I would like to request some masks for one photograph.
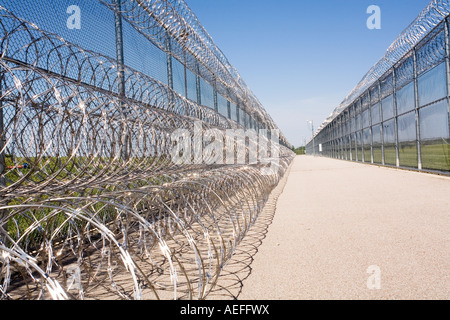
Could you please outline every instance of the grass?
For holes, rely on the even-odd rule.
[[[377,147],[374,147],[373,150],[373,157],[374,163],[378,164],[382,164],[382,151],[381,146]]]
[[[7,169],[6,177],[7,185],[11,185],[23,177],[28,175],[27,179],[22,182],[25,186],[30,183],[37,183],[44,182],[50,176],[56,174],[55,180],[62,181],[75,177],[85,166],[89,166],[86,174],[90,174],[104,168],[108,163],[108,159],[93,159],[96,161],[91,162],[92,158],[80,157],[73,157],[70,159],[67,157],[47,157],[39,159],[33,158],[26,159],[17,157],[13,160],[10,156],[5,156],[6,167],[28,163],[31,167],[27,169]],[[62,212],[56,214],[49,218],[47,218],[55,209],[44,208],[38,206],[32,209],[27,209],[8,220],[6,227],[9,234],[13,240],[17,240],[31,226],[37,221],[41,221],[38,228],[32,231],[25,239],[24,247],[30,248],[34,248],[38,247],[45,236],[50,234],[63,224],[63,228],[58,232],[63,237],[68,231],[67,215]],[[115,190],[116,186],[111,185],[100,188],[87,188],[83,190],[83,195],[79,192],[71,191],[66,194],[64,192],[54,197],[71,197],[92,196]],[[115,209],[99,203],[90,206],[91,209],[98,213],[99,218],[108,221],[115,218]],[[127,167],[147,165],[158,165],[166,163],[163,158],[153,158],[149,157],[144,159],[140,158],[134,158],[127,161]],[[152,178],[147,178],[144,184],[160,185],[171,180],[163,174],[159,174]],[[29,197],[15,197],[5,205],[11,206],[29,203]],[[33,203],[45,203],[51,196],[44,194],[38,195],[33,195]],[[78,227],[82,229],[85,222],[77,220]],[[13,208],[7,211],[14,211]],[[54,204],[58,207],[58,202]],[[4,211],[3,214],[9,214]],[[95,166],[91,164],[95,162]]]
[[[418,161],[417,146],[415,142],[402,142],[401,144],[400,142],[399,153],[399,158],[400,166],[404,167],[417,168],[418,168]]]
[[[111,168],[123,164],[116,159],[97,157],[84,157],[80,156],[68,157],[43,157],[39,159],[34,157],[28,158],[16,157],[13,162],[12,157],[8,155],[5,158],[6,167],[20,165],[27,163],[30,167],[26,169],[7,169],[6,178],[7,186],[12,184],[28,174],[32,171],[26,180],[36,183],[40,183],[48,180],[50,176],[54,176],[54,180],[61,181],[72,179],[81,173],[90,176],[109,168]],[[165,165],[171,160],[167,157],[146,157],[144,158],[132,158],[127,160],[126,167],[132,170],[136,168]]]
[[[298,148],[294,148],[292,149],[294,153],[295,151],[296,155],[305,155],[305,147],[300,147]]]
[[[364,162],[369,163],[371,163],[371,151],[370,147],[365,147],[364,150]]]
[[[388,165],[393,165],[395,166],[397,162],[396,159],[396,150],[395,146],[385,146],[384,148],[385,164]]]
[[[450,144],[445,141],[439,140],[441,141],[435,141],[423,142],[421,146],[421,151],[422,165],[423,169],[435,170],[450,171]]]
[[[450,143],[440,140],[435,140],[431,141],[423,141],[421,144],[421,151],[422,165],[423,169],[443,171],[450,171]],[[407,142],[405,143],[400,143],[399,155],[400,167],[418,168],[418,162],[417,147],[415,142]],[[396,148],[393,144],[384,147],[385,165],[396,165]],[[373,147],[373,153],[374,163],[381,164],[382,162],[382,155],[381,148]],[[371,156],[370,149],[365,149],[364,152],[365,158],[365,162],[370,163]],[[362,159],[359,155],[358,160]]]

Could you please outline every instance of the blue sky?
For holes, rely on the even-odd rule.
[[[307,124],[307,120],[313,120],[315,129],[326,119],[333,110],[357,84],[371,67],[382,57],[389,46],[397,37],[428,4],[430,0],[323,0],[319,1],[305,0],[185,0],[216,43],[235,67],[292,144],[299,146],[311,137],[311,130]],[[369,30],[365,24],[369,16],[366,12],[369,5],[378,5],[381,9],[381,30]]]

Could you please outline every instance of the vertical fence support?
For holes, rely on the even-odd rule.
[[[218,94],[215,88],[213,92],[214,100],[214,108],[217,113],[219,113],[218,106]]]
[[[374,162],[373,151],[373,131],[372,124],[373,126],[372,119],[372,103],[371,99],[372,99],[369,89],[368,93],[369,99],[368,115],[369,113],[369,124],[370,140],[370,144],[371,164],[375,163]]]
[[[4,121],[3,98],[2,99],[3,94],[3,90],[4,76],[3,69],[4,68],[0,67],[0,188],[2,188],[6,187],[6,180],[5,176],[6,170],[5,148],[5,142]],[[0,214],[0,219],[1,217],[1,212]]]
[[[449,138],[450,136],[450,34],[449,30],[450,24],[449,25],[449,21],[448,17],[445,21],[445,26],[444,24],[445,30],[445,38],[446,52],[446,56],[445,60],[446,62],[446,66],[447,94],[447,100],[448,110],[447,108],[448,116],[448,126]]]
[[[247,129],[248,129],[249,125],[249,116],[244,110],[244,128]]]
[[[200,72],[200,68],[198,62],[196,64],[197,68],[196,83],[197,99],[197,103],[200,105],[202,105],[201,93],[201,89],[200,76],[199,77]]]
[[[240,109],[238,104],[236,104],[236,115],[237,123],[238,123],[242,125],[240,117]]]
[[[344,113],[344,140],[345,156],[345,160],[349,160],[348,157],[348,121],[348,113],[346,110]]]
[[[314,126],[313,121],[311,121],[312,133],[313,149],[313,156],[315,156],[315,143],[314,130]]]
[[[6,171],[5,148],[4,111],[3,108],[3,90],[4,74],[3,69],[4,68],[0,67],[0,189],[6,188],[6,176],[5,178]],[[4,219],[6,214],[7,214],[6,210],[0,210],[0,221]],[[0,225],[2,227],[6,230],[7,226],[6,220],[3,225]],[[5,242],[5,238],[4,240],[2,235],[0,241]]]
[[[165,35],[166,39],[166,46],[167,54],[166,52],[167,58],[167,66],[168,84],[169,88],[173,90],[174,86],[173,77],[173,66],[172,61],[171,44],[170,37],[167,31],[166,31]]]
[[[364,163],[365,161],[365,156],[364,152],[365,148],[364,139],[364,133],[363,126],[364,128],[363,121],[363,109],[362,100],[363,99],[359,98],[358,105],[359,105],[360,117],[360,126],[361,144],[360,148],[361,156],[361,162]]]
[[[6,174],[7,170],[6,161],[6,134],[5,121],[4,116],[5,116],[3,100],[4,89],[6,88],[5,82],[6,74],[6,70],[0,66],[0,189],[6,188]],[[8,214],[8,210],[0,210],[0,215],[1,227],[8,232],[8,221],[5,220]],[[7,246],[9,243],[6,233],[0,236],[0,241],[3,245]],[[1,55],[3,52],[3,47],[0,47],[1,51],[0,52]],[[2,206],[7,204],[2,201]]]
[[[346,133],[347,137],[346,142],[347,140],[347,149],[348,159],[346,160],[352,161],[352,135],[351,116],[351,106],[348,110],[347,119],[347,131]],[[320,152],[320,147],[319,150]]]
[[[343,135],[344,139],[343,142],[344,140],[343,146],[344,144],[344,152],[345,160],[348,160],[348,134],[347,136],[348,130],[348,113],[346,110],[344,113],[344,125],[343,127],[344,131]]]
[[[338,120],[336,117],[333,121],[333,128],[334,134],[333,132],[334,144],[334,150],[335,158],[338,159],[340,158],[340,154],[339,147],[340,149],[339,140],[339,127]]]
[[[343,117],[339,116],[338,123],[338,142],[339,148],[338,146],[339,152],[339,159],[343,160],[343,147],[342,138],[343,134],[342,123],[342,118]]]
[[[419,108],[419,103],[418,82],[417,61],[416,47],[413,50],[414,72],[414,76],[415,98],[415,108],[416,130],[416,143],[417,147],[418,169],[422,170],[421,150],[420,135],[420,129]]]
[[[363,118],[363,111],[362,100],[363,99],[359,98],[357,104],[358,102],[358,109],[360,117],[359,122],[360,141],[360,147],[359,152],[360,150],[361,156],[360,160],[363,164],[365,162],[364,151],[364,145]]]
[[[184,79],[185,89],[184,87],[185,91],[185,96],[188,100],[188,92],[187,69],[187,65],[186,67],[187,63],[186,52],[184,49],[184,62],[185,60],[184,69]]]
[[[355,161],[356,159],[356,154],[355,156],[356,149],[354,148],[356,143],[356,136],[355,132],[356,132],[354,124],[355,124],[355,108],[353,103],[350,108],[350,154],[351,158],[350,159],[351,161]]]
[[[382,99],[381,86],[381,82],[382,81],[378,80],[378,90],[379,100],[380,124],[380,139],[381,143],[382,165],[385,165],[385,159],[384,140],[384,123],[383,110]]]
[[[339,159],[343,160],[344,158],[344,152],[343,133],[343,118],[344,117],[340,116],[338,122],[338,127],[339,137],[338,141],[339,145]]]
[[[393,71],[393,98],[394,118],[394,126],[395,142],[396,162],[396,167],[400,167],[399,150],[399,144],[398,125],[398,120],[397,99],[397,92],[396,85],[397,87],[396,74],[396,70],[394,66]]]
[[[337,118],[336,119],[335,127],[336,129],[336,155],[337,159],[342,159],[341,154],[341,118],[339,117]]]
[[[124,64],[125,66],[124,57],[123,32],[122,18],[120,13],[121,11],[121,4],[122,0],[114,0],[115,10],[115,25],[116,45],[116,49],[118,76],[118,87],[121,112],[122,112],[123,130],[123,134],[122,143],[123,143],[121,156],[123,161],[127,161],[129,157],[128,145],[129,141],[128,131],[126,122],[127,114],[126,106],[124,100],[126,95],[125,88],[125,77]]]
[[[167,30],[165,32],[165,38],[167,66],[168,86],[171,89],[168,95],[169,110],[173,112],[175,108],[174,103],[173,91],[174,87],[173,71],[173,67],[172,48],[171,43],[170,36]]]
[[[328,135],[327,133],[328,141],[328,157],[334,158],[333,157],[333,143],[332,126],[332,122],[328,124]]]
[[[341,129],[341,117],[337,117],[339,118],[336,118],[336,153],[337,159],[342,159],[342,149],[341,138],[342,134]]]

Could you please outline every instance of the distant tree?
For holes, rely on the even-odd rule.
[[[305,149],[305,147],[297,147],[299,148],[294,148],[292,149],[294,153],[295,152],[298,155],[304,155],[306,154]]]

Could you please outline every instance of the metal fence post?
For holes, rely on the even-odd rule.
[[[3,100],[2,95],[3,97],[4,72],[4,68],[0,67],[0,189],[6,188],[6,176],[5,178],[6,170],[5,147],[5,134],[4,119]],[[0,210],[0,220],[4,220],[7,214],[7,210]],[[5,244],[7,243],[7,239],[6,235],[1,235],[0,240]],[[8,224],[6,220],[3,225],[0,226],[7,231]],[[1,205],[7,204],[2,201]]]
[[[393,98],[394,118],[394,128],[395,142],[396,162],[396,167],[400,167],[399,150],[399,145],[398,124],[398,117],[397,102],[396,75],[396,71],[394,66],[393,71]]]
[[[168,87],[172,90],[169,90],[168,98],[169,108],[170,111],[174,111],[174,102],[173,91],[174,87],[173,72],[172,50],[171,46],[170,35],[169,35],[167,30],[165,30],[165,38],[167,67]]]
[[[166,47],[167,53],[166,51],[167,59],[167,68],[168,80],[168,84],[169,88],[173,90],[174,86],[173,77],[173,68],[172,61],[171,46],[170,37],[167,31],[167,29],[165,34],[166,40]]]
[[[124,64],[125,66],[124,57],[123,34],[123,29],[121,13],[121,4],[122,0],[114,0],[115,10],[115,23],[116,49],[118,76],[118,90],[123,123],[123,147],[121,156],[124,161],[128,161],[129,155],[128,146],[129,140],[126,121],[127,114],[126,107],[124,100],[126,96],[125,75]]]
[[[2,188],[6,187],[6,180],[5,176],[6,170],[5,149],[4,151],[5,143],[4,120],[3,99],[1,98],[3,95],[3,86],[4,78],[3,69],[4,68],[0,67],[0,188]],[[1,218],[1,213],[0,216]]]
[[[240,109],[238,104],[236,104],[236,113],[237,123],[241,124],[240,113]]]
[[[448,124],[449,138],[450,136],[450,34],[449,30],[450,24],[449,25],[449,21],[448,17],[445,21],[445,26],[444,24],[445,30],[445,34],[446,54],[446,59],[445,57],[446,65],[447,90],[448,118]]]
[[[380,124],[380,135],[381,147],[382,161],[382,165],[385,165],[385,161],[384,142],[384,122],[383,111],[381,89],[381,82],[382,81],[378,80],[378,86],[379,100]]]
[[[419,108],[419,103],[418,82],[417,61],[417,59],[416,48],[413,49],[414,72],[414,76],[415,98],[415,108],[416,130],[416,141],[417,149],[418,165],[418,169],[422,171],[421,150],[421,146],[420,129]]]
[[[249,116],[244,110],[244,128],[247,129],[248,129],[249,125]]]
[[[184,67],[184,79],[185,89],[184,87],[185,91],[185,96],[188,100],[188,88],[187,71],[187,66],[186,66],[187,64],[186,51],[184,51],[184,58],[185,62]]]
[[[214,102],[213,101],[214,105],[214,108],[217,113],[219,113],[218,106],[218,94],[215,88],[213,92]]]
[[[198,62],[196,62],[197,71],[196,78],[197,103],[200,105],[202,104],[201,94],[201,90],[200,75],[199,77],[200,72],[200,68]]]
[[[337,120],[337,129],[338,135],[337,139],[338,147],[338,159],[343,159],[342,138],[342,119],[340,115]]]
[[[360,96],[358,99],[359,112],[360,118],[359,130],[360,132],[360,146],[361,158],[361,162],[363,163],[365,162],[364,147],[364,133],[363,126],[364,128],[363,121],[363,110],[362,99]]]
[[[333,131],[333,150],[335,159],[339,159],[339,147],[338,142],[339,136],[338,129],[337,118],[335,118],[332,123]]]
[[[369,126],[370,138],[370,142],[371,164],[375,163],[374,162],[373,151],[373,127],[372,110],[372,106],[371,95],[370,90],[368,90],[369,102],[368,110],[369,118]]]

